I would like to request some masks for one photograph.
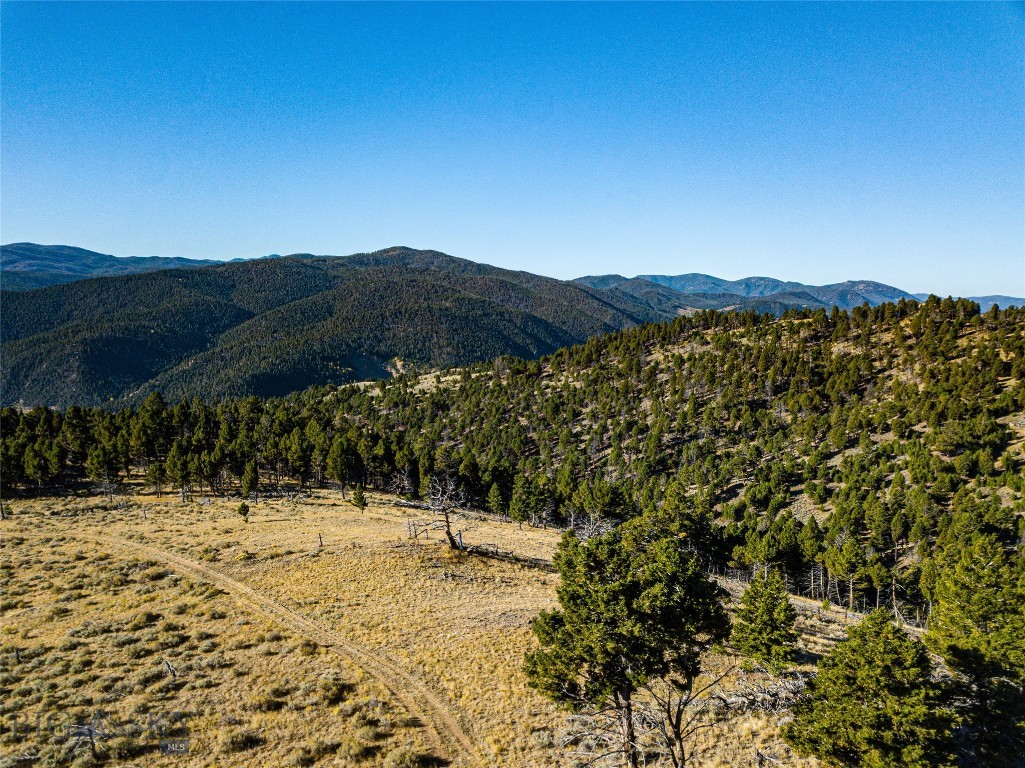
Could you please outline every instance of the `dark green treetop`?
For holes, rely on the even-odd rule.
[[[854,768],[933,768],[952,764],[948,746],[952,717],[941,707],[938,687],[931,681],[931,664],[925,647],[893,624],[887,611],[878,609],[849,630],[848,639],[839,643],[820,663],[818,673],[794,708],[794,719],[783,730],[784,737],[799,753],[815,755],[827,765]]]
[[[782,577],[775,571],[764,571],[756,574],[741,599],[741,604],[735,615],[732,642],[742,653],[769,666],[774,672],[778,672],[796,659],[798,633],[795,628],[796,611],[790,602]]]
[[[966,716],[964,735],[959,744],[966,762],[973,765],[1006,766],[1021,765],[1025,755],[1025,561],[1015,550],[1009,553],[994,535],[978,535],[940,570],[933,591],[934,603],[925,640],[929,647],[941,656],[957,678],[953,691]]]

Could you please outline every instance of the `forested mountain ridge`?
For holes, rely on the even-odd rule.
[[[783,305],[794,308],[830,308],[835,305],[842,309],[850,309],[865,303],[874,306],[882,303],[915,298],[910,294],[897,288],[872,281],[863,280],[818,286],[766,277],[749,277],[738,280],[728,280],[700,273],[691,273],[680,275],[640,275],[631,279],[616,275],[591,276],[579,278],[575,282],[607,290],[637,291],[640,284],[655,285],[671,292],[683,308],[759,308],[754,304],[760,299],[772,299]],[[692,296],[705,297],[706,303],[694,305],[690,303]],[[708,304],[714,300],[717,306]]]
[[[3,293],[3,403],[94,404],[138,400],[157,388],[172,399],[203,396],[282,395],[314,384],[335,383],[384,375],[392,358],[434,367],[461,364],[507,354],[534,357],[598,334],[661,318],[659,313],[642,302],[523,272],[511,272],[430,251],[396,248],[348,257],[304,257],[268,259],[76,282],[35,291]]]
[[[13,243],[0,246],[0,290],[27,290],[94,277],[133,274],[164,269],[201,267],[218,263],[212,260],[192,259],[173,257],[117,257],[71,246],[43,245],[32,243]]]
[[[883,303],[913,298],[910,294],[898,288],[868,280],[850,280],[839,283],[818,286],[766,277],[748,277],[733,281],[700,274],[690,274],[681,276],[643,275],[639,278],[671,287],[683,293],[731,293],[746,297],[765,297],[780,293],[799,292],[807,293],[828,306],[837,305],[848,310],[865,302],[873,306]]]

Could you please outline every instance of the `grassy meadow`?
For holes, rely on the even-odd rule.
[[[467,544],[488,544],[513,555],[499,558],[452,552],[435,532],[430,539],[410,540],[406,523],[426,514],[376,494],[362,513],[336,492],[320,491],[298,501],[275,499],[251,504],[248,521],[238,514],[238,500],[144,496],[14,500],[2,525],[2,672],[3,710],[2,765],[307,766],[569,766],[578,761],[569,715],[527,687],[520,665],[531,640],[529,621],[540,610],[556,606],[557,577],[547,565],[560,533],[469,516],[458,523]],[[755,766],[768,757],[785,765],[815,765],[794,757],[778,737],[778,715],[740,713],[699,735],[695,766]],[[842,634],[836,619],[806,608],[801,620],[806,650],[818,654]],[[189,739],[185,754],[162,754],[178,737]],[[738,670],[732,678],[755,683],[759,673]],[[732,662],[719,655],[709,660],[712,670]]]

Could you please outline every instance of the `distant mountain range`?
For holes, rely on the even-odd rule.
[[[924,300],[930,294],[909,292],[873,281],[851,281],[821,286],[784,281],[768,277],[748,277],[733,281],[699,273],[680,275],[640,275],[634,278],[627,278],[617,274],[576,278],[575,282],[603,290],[615,289],[661,309],[722,309],[741,307],[773,311],[777,308],[835,306],[848,309],[866,302],[873,305],[902,298]],[[253,260],[236,258],[229,262],[178,257],[118,257],[71,246],[28,243],[0,244],[0,289],[11,291],[26,290],[96,277],[134,274],[165,269],[193,268]],[[1025,298],[1005,295],[966,296],[986,307],[997,303],[1000,307],[1025,304]],[[286,256],[271,253],[259,259],[298,258],[331,258],[303,253]],[[679,293],[691,297],[681,303]]]
[[[600,290],[624,293],[659,307],[683,312],[704,309],[750,309],[777,314],[791,308],[830,308],[837,306],[848,310],[867,302],[870,306],[907,299],[924,300],[930,294],[912,294],[898,288],[873,281],[859,280],[818,286],[763,277],[748,277],[733,281],[698,273],[674,276],[662,275],[642,275],[632,278],[617,275],[585,276],[573,281]],[[985,308],[997,303],[1000,307],[1025,305],[1025,298],[1000,295],[966,297],[976,301]]]
[[[16,243],[0,246],[0,290],[26,290],[102,276],[125,275],[174,268],[200,267],[220,263],[212,260],[202,260],[172,257],[117,257],[70,246],[50,246],[31,243]]]
[[[504,355],[533,358],[596,335],[705,309],[747,309],[778,314],[794,308],[844,308],[917,297],[871,280],[815,286],[760,277],[731,281],[705,275],[592,276],[566,281],[496,268],[436,252],[397,247],[373,253],[339,257],[302,254],[220,262],[154,257],[119,258],[77,248],[23,243],[0,247],[2,298],[0,404],[134,404],[156,389],[170,398],[280,395],[315,384],[336,383],[387,376],[399,362],[445,368]],[[982,304],[1025,305],[1025,299],[980,296]]]

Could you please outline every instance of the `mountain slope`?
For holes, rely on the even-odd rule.
[[[117,257],[71,246],[55,245],[41,245],[33,243],[15,243],[0,246],[0,286],[4,290],[27,290],[100,276],[125,275],[167,269],[197,267],[220,263],[215,261],[168,257]]]
[[[601,333],[628,328],[663,316],[645,304],[571,283],[482,265],[436,252],[397,248],[351,257],[279,258],[83,281],[22,293],[4,292],[2,402],[56,405],[133,402],[157,387],[172,399],[254,394],[281,395],[307,386],[383,376],[392,358],[441,368],[509,354],[532,358]]]

